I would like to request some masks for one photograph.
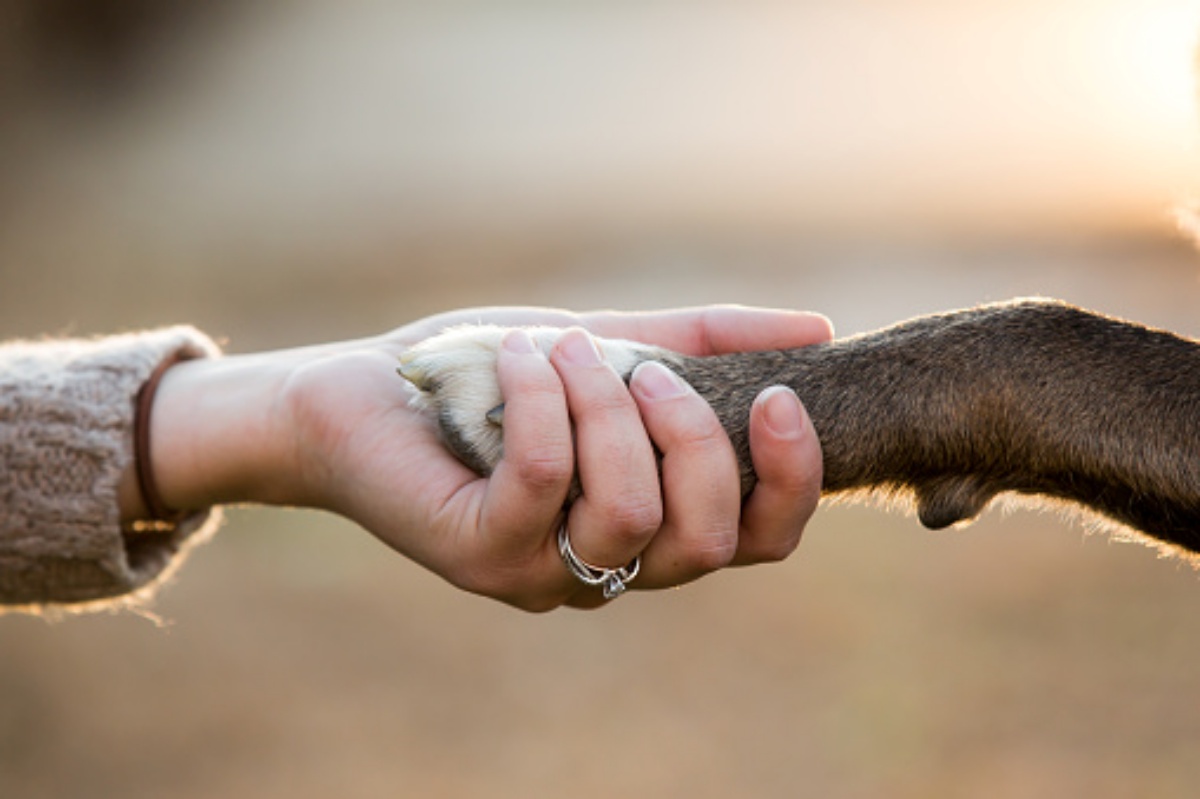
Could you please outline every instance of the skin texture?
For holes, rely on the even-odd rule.
[[[802,399],[823,446],[823,491],[828,494],[876,493],[913,498],[921,522],[934,529],[972,520],[1000,493],[1075,504],[1176,552],[1200,553],[1200,343],[1051,301],[1021,301],[915,319],[874,333],[806,348],[700,358],[663,351],[644,354],[673,368],[710,403],[729,435],[738,461],[743,493],[753,491],[765,474],[751,451],[747,421],[764,385],[789,386]],[[439,373],[425,374],[420,350],[410,369],[437,395]],[[455,430],[448,440],[468,442],[497,432],[479,424],[470,432]],[[436,395],[434,405],[454,399]]]
[[[727,307],[639,314],[578,314],[538,309],[481,309],[433,317],[375,338],[298,349],[186,362],[167,370],[152,411],[152,466],[161,495],[170,507],[187,509],[239,501],[320,508],[343,515],[457,586],[533,611],[604,604],[599,590],[583,586],[568,573],[556,549],[556,534],[565,517],[577,554],[593,564],[617,566],[641,554],[643,570],[630,589],[673,587],[724,566],[777,560],[793,551],[819,497],[821,459],[818,441],[806,414],[790,390],[774,389],[747,406],[750,446],[762,467],[762,485],[742,503],[735,449],[706,401],[664,369],[651,367],[628,385],[597,352],[592,334],[633,339],[701,356],[753,349],[811,345],[831,338],[829,322],[818,315]],[[449,326],[480,321],[506,325],[550,325],[572,329],[547,354],[520,331],[504,338],[490,367],[506,398],[507,453],[485,480],[444,449],[434,423],[411,403],[417,393],[394,373],[399,354]],[[144,515],[131,468],[121,483],[122,513],[127,520]],[[574,475],[581,475],[582,495],[564,511]],[[659,476],[657,453],[667,464]]]

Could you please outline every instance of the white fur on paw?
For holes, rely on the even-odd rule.
[[[504,402],[496,377],[496,353],[510,328],[487,325],[465,325],[451,328],[416,345],[401,356],[399,373],[420,390],[413,403],[436,416],[444,439],[452,451],[469,466],[483,474],[489,474],[504,454],[502,430],[495,412]],[[626,380],[639,362],[665,354],[660,350],[650,346],[622,340],[596,338],[596,342],[607,362]],[[534,327],[526,330],[542,351],[548,354],[564,331],[558,328]]]

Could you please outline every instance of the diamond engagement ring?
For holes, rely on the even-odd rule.
[[[636,557],[626,566],[613,569],[594,566],[577,557],[571,546],[565,522],[560,528],[558,534],[558,546],[561,557],[570,572],[579,580],[589,586],[602,586],[604,599],[613,599],[625,591],[628,583],[636,577],[640,569],[640,556]]]

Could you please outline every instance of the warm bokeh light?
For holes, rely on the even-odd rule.
[[[97,224],[115,231],[129,218],[152,218],[158,230],[195,240],[250,226],[257,240],[299,242],[297,236],[372,235],[465,226],[485,229],[575,226],[632,230],[663,225],[845,236],[912,234],[944,236],[1167,228],[1170,208],[1200,185],[1191,65],[1200,5],[1186,0],[1014,0],[990,5],[850,0],[843,3],[485,5],[419,10],[367,3],[301,5],[284,14],[249,17],[153,71],[163,76],[113,127],[93,129],[76,118],[50,141],[69,147],[51,160],[75,193],[87,188],[107,198],[87,210],[117,217]]]
[[[1200,38],[1200,3],[1189,0],[1127,0],[1110,8],[1085,5],[1079,12],[1083,19],[1095,14],[1095,63],[1100,65],[1106,84],[1113,93],[1111,123],[1124,129],[1131,142],[1142,148],[1141,157],[1163,169],[1180,168],[1178,157],[1181,153],[1200,150],[1195,72],[1196,47]],[[1167,158],[1175,158],[1174,163],[1162,163]]]
[[[1192,0],[1142,0],[1127,6],[1114,22],[1118,35],[1123,31],[1130,39],[1131,76],[1147,102],[1147,111],[1156,110],[1158,114],[1147,119],[1148,123],[1186,124],[1196,120],[1196,81],[1191,67],[1195,60],[1195,48],[1200,39],[1200,5]]]

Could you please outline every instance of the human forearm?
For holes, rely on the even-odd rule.
[[[150,410],[148,470],[162,502],[171,510],[195,510],[217,505],[242,503],[319,506],[326,504],[325,493],[315,484],[311,474],[319,468],[305,443],[311,436],[313,419],[299,411],[312,387],[305,380],[306,370],[322,362],[341,360],[357,352],[380,350],[380,340],[364,340],[310,347],[187,361],[174,365],[163,375]],[[148,513],[133,463],[122,476],[120,496],[122,519],[129,521],[145,518]]]

